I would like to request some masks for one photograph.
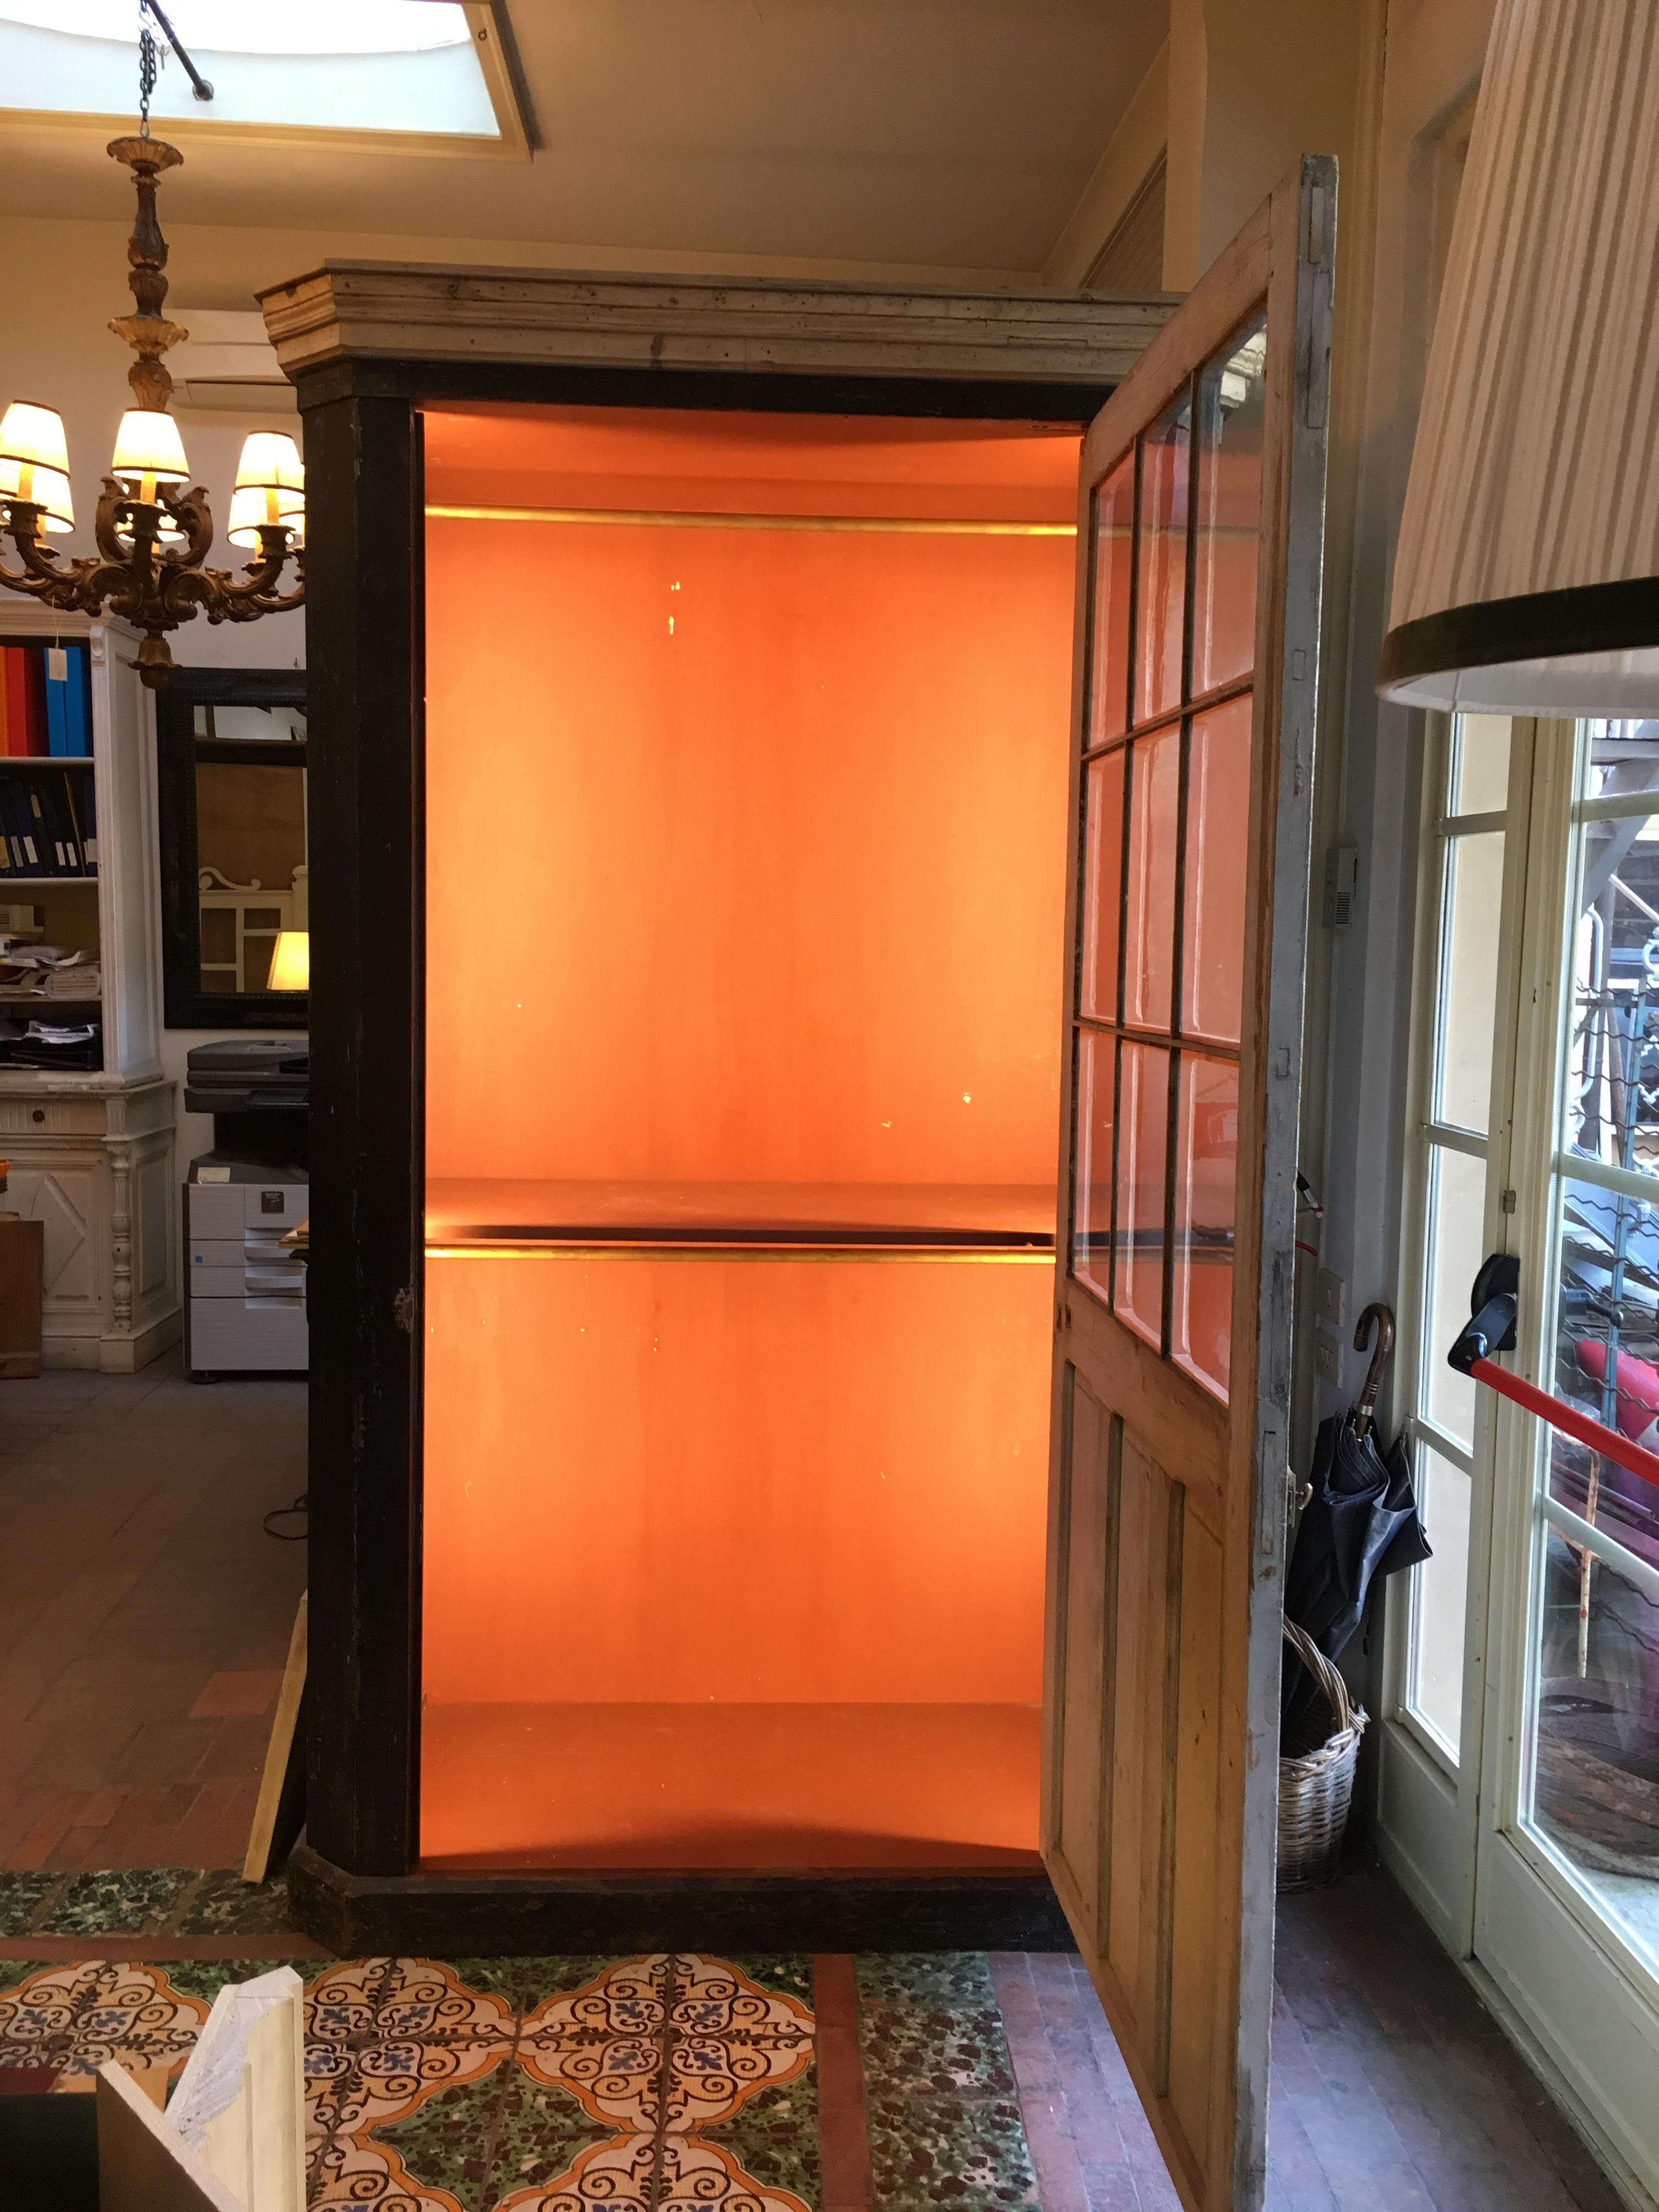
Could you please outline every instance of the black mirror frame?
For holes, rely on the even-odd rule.
[[[193,712],[198,705],[306,706],[307,693],[305,671],[179,667],[156,696],[157,777],[164,1028],[170,1030],[262,1030],[305,1032],[309,1024],[309,992],[207,992],[201,986],[195,769],[198,756]]]

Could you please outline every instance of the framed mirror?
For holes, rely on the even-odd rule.
[[[303,671],[179,668],[156,698],[165,1026],[173,1029],[305,1030],[308,1022],[308,868],[306,679]]]

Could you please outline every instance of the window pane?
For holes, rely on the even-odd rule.
[[[1470,1500],[1469,1479],[1455,1466],[1420,1442],[1413,1454],[1419,1508],[1433,1557],[1415,1570],[1410,1702],[1413,1709],[1455,1757],[1460,1747]]]
[[[1095,565],[1093,580],[1093,633],[1088,743],[1091,746],[1122,732],[1127,726],[1130,588],[1133,519],[1134,457],[1131,451],[1098,487],[1095,495]]]
[[[1629,1574],[1582,1550],[1552,1527],[1547,1528],[1538,1622],[1535,1705],[1532,1717],[1533,1822],[1577,1869],[1628,1940],[1659,1965],[1659,1595],[1654,1592],[1650,1562],[1632,1559]]]
[[[1564,1184],[1558,1219],[1557,1296],[1554,1388],[1557,1395],[1592,1418],[1651,1450],[1659,1449],[1659,1208],[1638,1198],[1575,1179]],[[1558,1431],[1551,1438],[1550,1490],[1559,1502],[1603,1528],[1628,1549],[1659,1565],[1659,1489]]]
[[[1073,1273],[1103,1299],[1109,1299],[1115,1038],[1087,1029],[1079,1033],[1077,1121],[1078,1158]]]
[[[1455,1126],[1485,1133],[1489,1109],[1504,853],[1504,833],[1493,831],[1447,840],[1445,904],[1442,942],[1440,1016],[1437,1044],[1436,1117]]]
[[[1130,769],[1130,817],[1125,909],[1124,1018],[1130,1024],[1167,1030],[1171,1025],[1175,886],[1179,775],[1179,729],[1175,727],[1133,743]]]
[[[1080,1006],[1083,1012],[1111,1021],[1117,1019],[1120,929],[1122,884],[1122,800],[1126,750],[1121,748],[1087,765],[1085,845]]]
[[[1431,1147],[1426,1267],[1426,1340],[1424,1346],[1424,1395],[1428,1413],[1437,1424],[1472,1452],[1478,1384],[1449,1365],[1446,1354],[1470,1316],[1470,1290],[1485,1255],[1483,1243],[1486,1163],[1439,1146]]]
[[[1583,824],[1579,887],[1580,912],[1574,944],[1574,994],[1565,1097],[1565,1141],[1570,1148],[1613,1166],[1659,1171],[1659,819],[1637,817]]]
[[[1172,1311],[1171,1357],[1225,1400],[1229,1382],[1238,1107],[1237,1066],[1185,1054],[1181,1063]]]
[[[1116,1180],[1116,1261],[1113,1306],[1118,1316],[1158,1347],[1162,1345],[1164,1218],[1170,1054],[1164,1048],[1125,1042],[1121,1049],[1121,1127]]]
[[[1144,434],[1138,567],[1136,716],[1140,720],[1177,705],[1181,697],[1190,411],[1189,395],[1184,391]]]
[[[1252,700],[1248,693],[1194,718],[1190,738],[1184,887],[1182,1025],[1184,1032],[1234,1042],[1239,1039],[1251,750]]]
[[[1200,505],[1195,557],[1192,691],[1196,696],[1248,672],[1254,665],[1265,387],[1266,327],[1265,316],[1205,368],[1200,386]]]
[[[1659,789],[1659,737],[1651,720],[1591,720],[1586,724],[1591,750],[1590,771],[1586,786],[1586,796],[1601,798]]]
[[[1510,718],[1490,715],[1463,715],[1457,718],[1451,812],[1455,815],[1504,811],[1507,805],[1510,730]]]

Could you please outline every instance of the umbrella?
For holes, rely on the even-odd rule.
[[[1327,1418],[1318,1430],[1308,1498],[1296,1534],[1287,1577],[1285,1612],[1333,1660],[1340,1654],[1359,1626],[1372,1582],[1421,1562],[1431,1556],[1420,1519],[1403,1436],[1383,1455],[1377,1448],[1370,1421],[1376,1390],[1395,1338],[1393,1318],[1385,1307],[1372,1304],[1361,1315],[1354,1340],[1357,1350],[1364,1348],[1373,1318],[1378,1324],[1376,1347],[1358,1403],[1346,1414]],[[1281,1692],[1281,1753],[1287,1756],[1315,1747],[1327,1735],[1319,1689],[1304,1667],[1286,1650]]]

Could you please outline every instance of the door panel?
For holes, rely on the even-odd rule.
[[[1310,156],[1205,276],[1087,434],[1083,458],[1061,1187],[1068,1200],[1066,1261],[1056,1285],[1044,1854],[1183,2202],[1195,2212],[1255,2212],[1264,2185],[1297,1093],[1319,610],[1334,165]]]

